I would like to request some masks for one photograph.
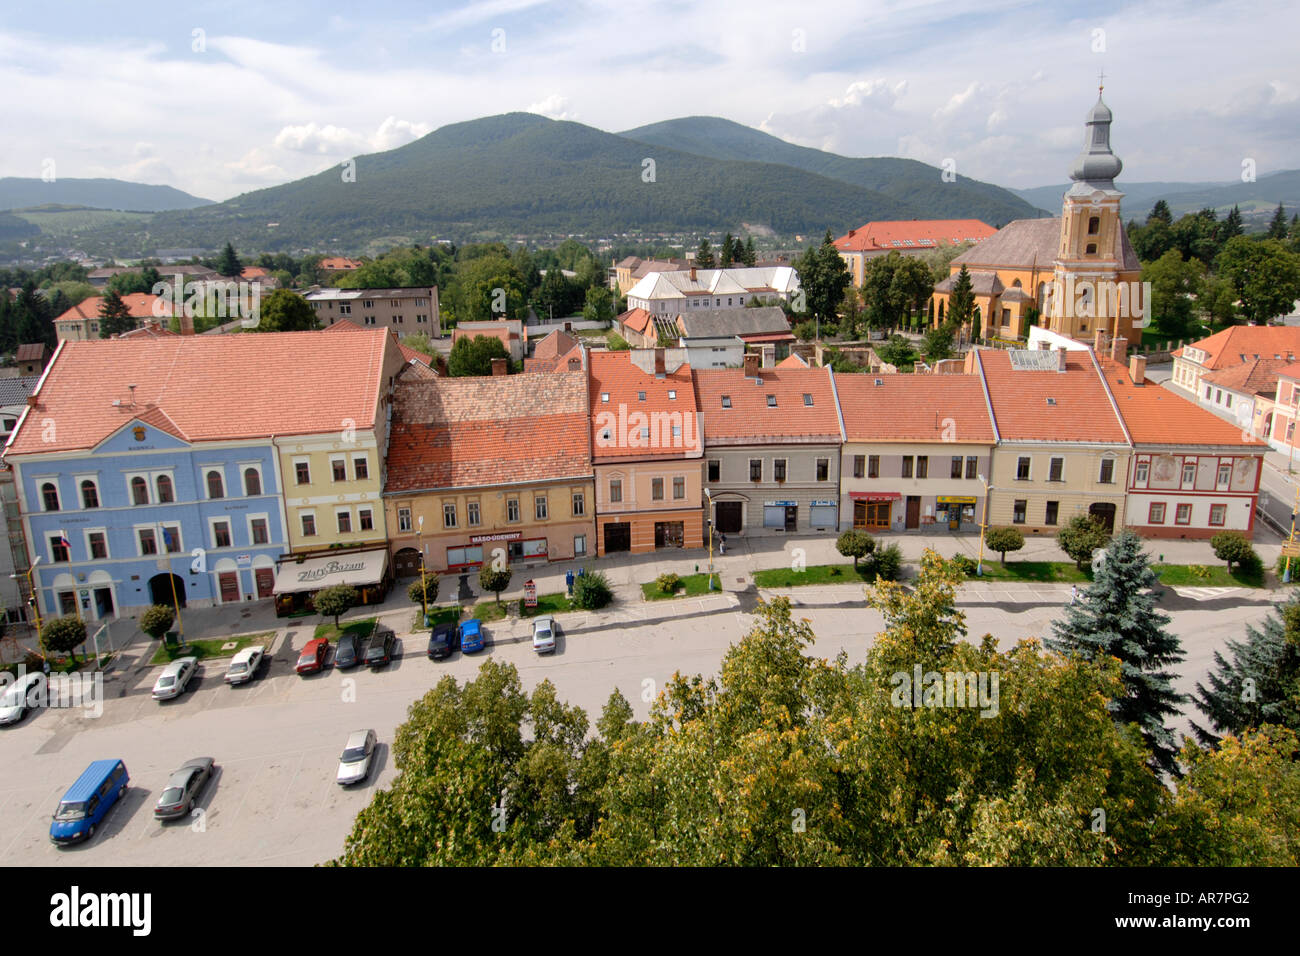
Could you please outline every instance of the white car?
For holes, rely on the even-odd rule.
[[[374,729],[356,731],[349,735],[344,751],[341,756],[336,775],[336,782],[340,785],[347,786],[364,780],[369,775],[376,744],[376,735]]]
[[[264,648],[260,646],[251,646],[242,649],[233,657],[224,678],[225,682],[232,685],[246,682],[252,679],[257,673],[263,660]]]
[[[556,637],[559,631],[559,627],[552,617],[541,617],[534,620],[533,635],[533,648],[538,653],[553,653],[556,648]]]
[[[15,723],[22,719],[28,707],[28,695],[33,686],[46,680],[45,675],[40,671],[24,674],[13,683],[6,688],[0,699],[0,725]]]
[[[153,688],[152,694],[153,698],[160,701],[174,698],[181,694],[197,670],[197,657],[190,656],[176,659],[167,666],[157,680]]]

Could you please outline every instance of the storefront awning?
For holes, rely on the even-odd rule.
[[[851,500],[872,501],[895,500],[901,499],[901,494],[893,492],[850,492],[849,496]]]
[[[277,595],[313,591],[329,586],[348,585],[359,587],[377,584],[383,580],[387,570],[388,550],[377,550],[311,558],[299,562],[291,559],[281,563],[277,572],[273,594]]]

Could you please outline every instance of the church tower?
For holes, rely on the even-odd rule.
[[[1122,161],[1113,153],[1110,143],[1111,110],[1102,102],[1100,86],[1098,100],[1087,115],[1084,145],[1069,174],[1074,183],[1064,196],[1058,246],[1047,310],[1049,329],[1077,339],[1093,340],[1096,330],[1105,330],[1111,337],[1122,336],[1131,344],[1140,339],[1147,304],[1141,299],[1140,266],[1125,234],[1121,217],[1122,193],[1113,182],[1122,170]]]

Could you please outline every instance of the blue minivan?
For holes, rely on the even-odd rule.
[[[101,822],[115,803],[125,794],[129,781],[127,770],[123,761],[118,758],[94,761],[67,791],[54,814],[49,833],[50,840],[56,844],[68,844],[93,837],[97,823]]]

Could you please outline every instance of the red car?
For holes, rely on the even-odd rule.
[[[296,666],[297,674],[306,674],[319,672],[323,667],[328,654],[330,645],[327,638],[318,638],[312,640],[305,646],[298,659]]]

